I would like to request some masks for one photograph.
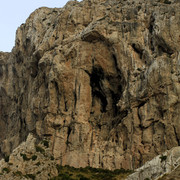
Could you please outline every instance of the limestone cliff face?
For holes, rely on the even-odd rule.
[[[85,0],[81,2],[73,1],[68,2],[64,8],[59,9],[41,8],[32,13],[25,23],[20,26],[17,31],[15,46],[11,53],[0,53],[0,139],[1,155],[8,154],[24,140],[30,132],[40,138],[46,136],[52,143],[51,151],[55,158],[63,165],[69,165],[77,167],[91,166],[112,169],[121,168],[132,169],[138,167],[162,152],[180,144],[180,23],[180,5],[179,0],[148,0],[144,1],[140,0],[135,1],[127,0]]]

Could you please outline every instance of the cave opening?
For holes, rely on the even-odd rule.
[[[92,88],[92,97],[95,98],[100,99],[101,105],[101,113],[106,112],[106,108],[108,103],[106,97],[106,96],[103,90],[102,81],[104,78],[104,73],[102,68],[100,67],[93,67],[92,73],[90,77],[90,84]]]

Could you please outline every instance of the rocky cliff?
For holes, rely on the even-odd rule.
[[[68,2],[64,8],[51,8],[42,7],[31,14],[25,23],[17,29],[15,46],[11,53],[0,52],[0,156],[6,156],[25,139],[30,132],[39,139],[46,138],[51,142],[51,152],[55,159],[62,165],[68,165],[76,167],[83,167],[88,166],[112,169],[122,168],[129,169],[137,168],[157,155],[173,147],[180,145],[180,37],[180,0],[85,0],[81,2],[75,1]]]
[[[178,180],[180,176],[180,147],[175,147],[170,150],[167,151],[162,154],[157,156],[150,161],[146,162],[143,166],[135,170],[135,172],[130,175],[125,179],[128,180]]]

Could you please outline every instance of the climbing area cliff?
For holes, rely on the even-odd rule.
[[[55,161],[62,166],[68,165],[76,168],[85,167],[101,168],[112,170],[124,168],[134,170],[160,154],[172,148],[180,145],[180,0],[83,0],[82,2],[70,1],[62,8],[52,8],[42,7],[33,12],[26,21],[17,29],[16,34],[15,46],[10,53],[0,52],[0,159],[4,158],[10,155],[21,143],[26,141],[27,137],[31,133],[38,143],[44,138],[49,142],[48,153],[52,155]],[[55,176],[57,170],[51,169]]]

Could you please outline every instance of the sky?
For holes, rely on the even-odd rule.
[[[15,43],[15,36],[17,28],[23,23],[25,23],[26,20],[33,11],[38,8],[44,6],[54,8],[52,7],[57,7],[59,8],[64,6],[68,1],[69,0],[3,0],[5,1],[1,1],[0,8],[0,51],[9,52],[11,51]]]

